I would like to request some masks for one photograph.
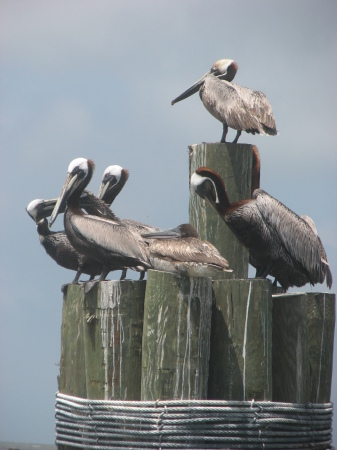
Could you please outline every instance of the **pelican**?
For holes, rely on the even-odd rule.
[[[104,266],[96,261],[77,252],[73,247],[64,231],[55,232],[51,232],[48,227],[48,223],[45,218],[50,216],[58,199],[42,200],[44,199],[36,199],[29,203],[26,209],[27,212],[36,223],[40,242],[45,249],[48,255],[61,266],[67,269],[76,271],[76,275],[72,283],[77,284],[82,273],[90,275],[90,281],[97,275],[101,274]],[[111,204],[124,185],[127,180],[122,175],[126,170],[119,166],[110,166],[111,170],[115,172],[116,178],[110,178],[108,189],[102,193],[102,198],[103,202],[95,197],[92,193],[85,191],[81,194],[80,201],[80,205],[90,214],[96,215],[109,218],[114,218],[112,211],[106,206]],[[121,279],[125,279],[127,269],[121,268],[122,272]],[[64,212],[66,205],[62,205],[59,212]]]
[[[219,215],[235,234],[243,245],[248,248],[250,256],[250,262],[256,269],[256,276],[265,278],[269,274],[275,278],[274,284],[279,282],[284,291],[293,286],[302,286],[308,283],[312,284],[323,283],[325,279],[330,290],[332,283],[332,279],[324,248],[320,239],[317,234],[308,223],[280,202],[261,189],[256,189],[253,193],[252,198],[242,200],[234,203],[230,203],[226,192],[225,184],[218,173],[206,167],[201,167],[191,176],[191,188],[201,197],[208,200]]]
[[[191,224],[181,224],[178,227],[166,230],[143,234],[142,237],[147,240],[149,247],[151,264],[154,269],[179,274],[187,275],[193,277],[211,277],[220,272],[232,272],[226,259],[222,257],[216,248],[209,242],[200,240],[196,230]]]
[[[50,218],[49,225],[53,224],[60,210],[67,204],[67,208],[64,215],[65,230],[69,240],[73,246],[78,252],[94,259],[103,265],[103,269],[99,279],[100,281],[104,280],[109,272],[118,268],[134,268],[141,271],[151,267],[147,247],[140,235],[127,227],[115,216],[109,219],[83,213],[80,206],[80,196],[90,181],[94,170],[94,162],[84,158],[77,158],[69,164],[67,176],[63,188]]]
[[[102,272],[102,266],[93,272],[94,265],[98,266],[97,262],[84,256],[76,252],[71,245],[64,231],[47,233],[45,224],[38,224],[42,219],[50,216],[57,202],[57,198],[48,200],[38,199],[31,201],[26,209],[31,218],[36,222],[40,240],[48,255],[52,257],[59,265],[68,269],[78,271],[72,283],[77,283],[81,274],[84,273],[88,274],[92,277]],[[128,179],[129,175],[127,170],[118,165],[109,165],[104,172],[99,190],[98,197],[85,190],[81,195],[80,200],[80,207],[90,214],[108,218],[114,218],[112,211],[108,208],[122,189]],[[134,229],[140,233],[149,232],[159,230],[159,228],[137,222],[130,219],[126,219],[122,222],[127,226],[134,227]],[[122,268],[121,280],[125,279],[126,275],[126,269]],[[65,212],[65,204],[60,207],[60,212]],[[145,272],[141,270],[140,279],[143,279]],[[77,254],[77,262],[74,255]],[[70,253],[68,258],[67,256],[68,251]]]
[[[238,65],[234,60],[228,59],[222,59],[215,62],[209,71],[189,88],[171,102],[172,105],[192,95],[198,91],[201,99],[208,112],[210,113],[223,124],[223,132],[220,143],[225,143],[228,130],[228,127],[235,129],[237,133],[233,143],[237,143],[242,131],[253,134],[271,135],[273,136],[278,134],[274,117],[270,103],[264,93],[257,91],[232,83],[238,69]]]

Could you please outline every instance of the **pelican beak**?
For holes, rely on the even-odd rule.
[[[57,198],[53,198],[55,199],[44,200],[43,204],[40,206],[42,206],[41,215],[39,216],[38,221],[43,218],[49,217],[51,214],[54,208],[57,201]],[[64,212],[63,210],[62,212]]]
[[[63,187],[60,195],[56,203],[51,215],[49,222],[49,228],[54,223],[58,215],[59,214],[65,211],[66,205],[66,203],[69,197],[72,192],[73,188],[76,183],[78,176],[73,174],[68,174]]]
[[[206,76],[213,72],[210,70],[204,75],[190,87],[184,92],[176,98],[175,99],[171,101],[171,105],[173,105],[178,102],[185,99],[194,94],[199,90],[203,83]]]
[[[145,239],[176,239],[181,237],[180,229],[176,228],[172,228],[170,229],[148,233],[141,234],[141,236]]]
[[[108,179],[107,180],[105,176],[101,183],[97,197],[100,199],[103,199],[110,187],[110,181],[111,177]]]

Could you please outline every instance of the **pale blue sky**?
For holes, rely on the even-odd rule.
[[[35,198],[58,197],[70,161],[76,157],[87,157],[94,160],[97,168],[89,188],[96,193],[106,165],[119,164],[131,171],[129,181],[113,208],[117,216],[132,218],[166,228],[188,221],[188,144],[219,141],[223,127],[205,110],[197,94],[173,107],[169,103],[209,69],[214,61],[221,58],[234,58],[239,67],[235,82],[265,92],[271,102],[280,134],[276,137],[251,136],[243,133],[239,141],[258,145],[262,162],[261,187],[299,214],[307,214],[313,218],[325,247],[335,280],[332,291],[336,293],[337,279],[337,162],[336,139],[337,113],[337,5],[335,1],[288,0],[188,1],[117,1],[59,0],[39,1],[0,0],[0,81],[1,159],[3,170],[1,181],[1,300],[0,355],[1,373],[0,396],[0,440],[54,443],[54,396],[57,389],[62,301],[61,284],[72,281],[74,274],[59,267],[47,256],[39,243],[34,224],[25,211],[27,204]],[[63,229],[62,219],[57,220],[54,229]],[[333,401],[337,396],[337,382],[334,378]],[[316,291],[326,291],[326,285],[314,287]],[[230,130],[229,139],[236,134]]]

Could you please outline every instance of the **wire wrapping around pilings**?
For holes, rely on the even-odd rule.
[[[154,402],[144,401],[112,401],[83,399],[58,393],[56,394],[56,444],[96,450],[131,449],[285,449],[332,449],[332,420],[333,408],[331,403],[319,404],[304,404],[265,402],[249,402],[205,400],[158,401]]]

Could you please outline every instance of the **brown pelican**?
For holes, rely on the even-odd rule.
[[[222,59],[215,62],[210,70],[201,78],[183,93],[171,102],[172,105],[190,96],[198,91],[203,104],[210,113],[223,124],[223,134],[220,142],[225,144],[228,127],[235,129],[237,133],[233,143],[237,143],[242,131],[254,134],[256,133],[264,135],[277,135],[276,124],[270,103],[264,93],[257,91],[231,83],[238,69],[237,63],[230,59]]]
[[[201,197],[207,199],[217,212],[238,238],[243,245],[249,249],[250,255],[250,262],[257,270],[256,277],[265,277],[269,274],[275,278],[285,290],[292,286],[302,286],[308,283],[312,284],[323,283],[326,277],[327,286],[331,289],[332,279],[324,248],[317,234],[308,223],[280,202],[261,189],[256,189],[251,198],[232,203],[229,202],[224,183],[219,174],[209,168],[201,167],[191,176],[191,188]]]
[[[49,256],[53,258],[60,266],[77,272],[72,284],[77,283],[82,273],[90,275],[90,281],[97,275],[101,274],[104,266],[96,261],[77,252],[70,243],[66,234],[64,231],[56,232],[51,232],[48,227],[48,224],[45,218],[50,216],[58,199],[45,200],[37,199],[29,203],[26,209],[27,212],[36,223],[40,241]],[[95,197],[92,193],[85,191],[81,194],[80,201],[80,205],[90,214],[96,215],[109,218],[114,218],[112,211],[106,206],[111,204],[118,193],[122,188],[127,180],[121,174],[126,170],[118,166],[110,166],[115,173],[116,177],[109,180],[109,188],[102,195],[102,199],[105,203]],[[122,274],[121,279],[124,279],[126,275],[126,269],[122,268]],[[65,205],[61,207],[60,212],[64,212]]]
[[[200,240],[199,236],[195,228],[189,224],[181,224],[178,227],[166,230],[143,234],[142,237],[147,240],[149,245],[151,266],[156,270],[164,271],[187,275],[193,277],[211,277],[220,272],[233,272],[229,268],[228,261],[222,257],[216,248],[209,242]]]
[[[98,198],[88,191],[84,191],[81,195],[80,200],[80,207],[90,214],[108,218],[114,218],[112,211],[108,208],[113,202],[124,186],[128,178],[129,174],[127,170],[118,165],[111,165],[105,169],[99,191]],[[92,276],[94,265],[98,266],[96,261],[88,259],[86,263],[84,255],[77,253],[77,263],[74,257],[75,251],[71,245],[64,231],[48,234],[44,226],[41,224],[37,228],[41,243],[44,247],[48,255],[52,257],[58,264],[66,268],[78,271],[73,282],[77,283],[79,278],[82,273],[87,273]],[[57,198],[48,200],[37,199],[30,202],[26,209],[31,218],[37,223],[42,219],[50,216],[57,202]],[[159,230],[159,228],[137,222],[130,219],[126,219],[122,222],[128,226],[133,227],[140,233],[142,233]],[[122,268],[121,280],[126,278],[126,269]],[[103,266],[99,266],[101,268],[95,271],[95,275],[100,274]],[[143,270],[140,275],[140,279],[143,279],[145,273]],[[60,208],[60,212],[64,212],[65,204]],[[66,255],[70,248],[71,252],[68,259]],[[90,272],[85,269],[89,266]],[[100,200],[104,200],[103,204]]]
[[[52,225],[62,207],[67,203],[67,208],[64,215],[65,228],[69,241],[78,252],[94,259],[104,266],[99,280],[104,280],[109,272],[118,268],[134,268],[141,271],[151,267],[147,247],[140,235],[131,230],[116,217],[106,218],[83,213],[80,206],[80,196],[90,181],[94,170],[94,162],[83,158],[77,158],[70,163],[66,179],[62,190],[51,216],[49,224]]]

